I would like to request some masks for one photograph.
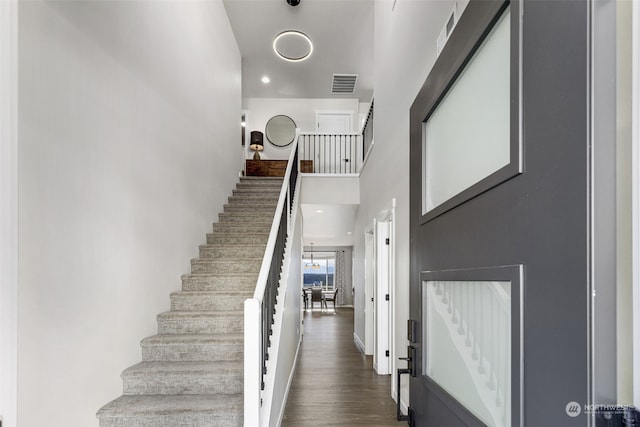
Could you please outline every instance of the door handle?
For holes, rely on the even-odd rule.
[[[415,360],[415,347],[411,346],[408,346],[408,350],[407,357],[402,357],[398,359],[407,361],[408,367],[406,368],[397,368],[397,421],[407,421],[408,424],[413,427],[415,424],[413,415],[413,411],[409,406],[408,411],[408,415],[403,415],[401,412],[401,375],[408,374],[412,377],[416,377]]]

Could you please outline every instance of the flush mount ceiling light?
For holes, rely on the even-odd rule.
[[[261,80],[264,84],[268,84],[270,82],[270,78],[266,75],[262,77]]]
[[[303,61],[310,57],[313,51],[313,45],[309,37],[305,34],[301,32],[293,30],[289,30],[281,33],[276,36],[273,42],[273,51],[281,58],[290,62],[298,62]]]

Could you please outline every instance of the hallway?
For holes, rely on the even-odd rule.
[[[304,311],[304,334],[293,380],[289,394],[282,424],[284,426],[351,426],[355,425],[378,426],[401,426],[407,423],[396,421],[396,406],[390,395],[391,376],[378,376],[372,369],[372,356],[366,356],[359,352],[353,341],[353,310],[349,308],[338,309],[335,315],[332,310],[324,311]]]

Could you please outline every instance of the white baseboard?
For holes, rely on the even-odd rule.
[[[354,331],[354,342],[361,353],[365,354],[365,348],[364,344],[360,339]]]
[[[408,407],[408,406],[404,401],[404,399],[401,399],[400,406],[401,412],[403,415],[407,415],[409,410]],[[392,395],[393,400],[397,403],[398,399],[397,400],[397,395],[398,394],[394,393]]]

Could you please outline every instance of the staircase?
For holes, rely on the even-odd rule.
[[[191,274],[182,276],[182,291],[171,293],[171,310],[157,315],[158,334],[142,340],[142,362],[128,368],[121,375],[124,383],[123,395],[100,409],[97,414],[101,427],[177,427],[242,426],[243,420],[243,301],[253,296],[282,183],[282,178],[264,178],[242,177],[211,232],[206,236],[207,244],[200,246],[199,258],[191,261]]]

